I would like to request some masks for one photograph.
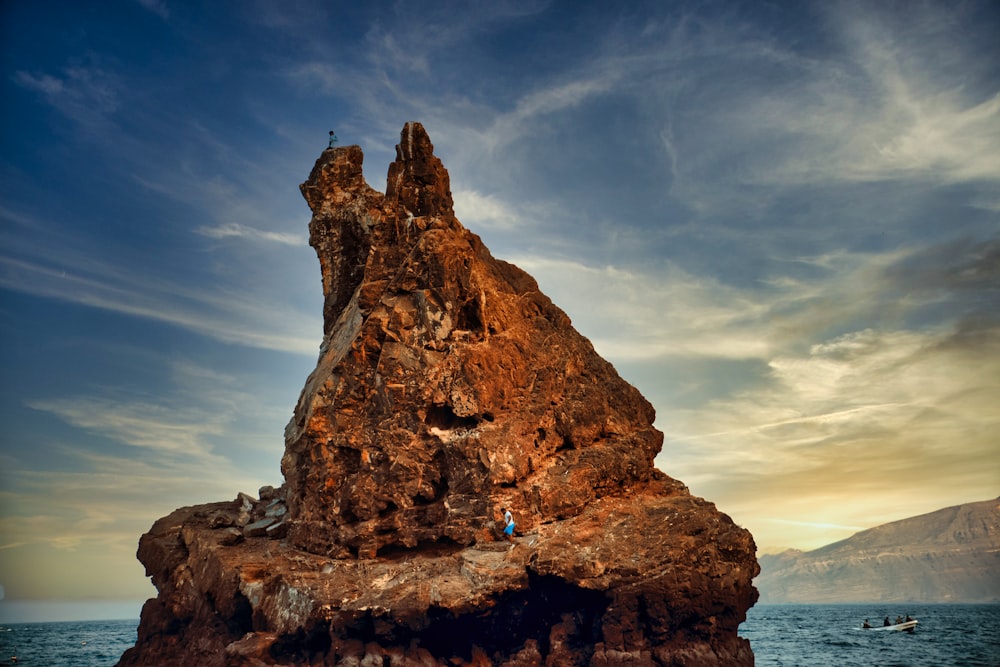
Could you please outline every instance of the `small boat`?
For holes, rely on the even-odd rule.
[[[874,631],[898,631],[913,632],[918,624],[917,619],[912,619],[903,622],[886,626],[875,626],[868,628],[864,628]]]

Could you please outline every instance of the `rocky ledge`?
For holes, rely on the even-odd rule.
[[[758,570],[752,536],[713,506],[652,466],[662,442],[651,405],[601,357],[525,272],[494,257],[454,216],[448,176],[420,123],[406,124],[382,195],[369,187],[362,176],[363,153],[356,145],[324,151],[301,189],[311,209],[310,240],[319,257],[324,293],[324,338],[316,369],[307,380],[286,433],[282,488],[262,488],[258,499],[242,493],[234,501],[180,509],[160,520],[140,539],[139,555],[160,594],[144,606],[137,642],[118,665],[296,666],[301,665],[753,665],[753,653],[736,631],[758,595],[751,583]],[[510,508],[518,524],[514,539],[502,539],[501,508]]]

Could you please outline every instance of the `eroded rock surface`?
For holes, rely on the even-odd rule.
[[[144,608],[137,646],[124,655],[120,665],[753,665],[753,654],[736,629],[757,597],[751,581],[758,571],[751,534],[652,465],[662,442],[651,405],[602,358],[525,272],[491,256],[481,241],[454,218],[448,174],[419,123],[405,125],[383,196],[365,183],[359,146],[325,150],[301,189],[313,213],[309,238],[319,257],[324,291],[324,339],[316,369],[308,379],[285,434],[284,486],[228,503],[181,509],[157,522],[140,542],[139,555],[160,594]],[[501,538],[500,507],[512,508],[519,530],[512,545]]]

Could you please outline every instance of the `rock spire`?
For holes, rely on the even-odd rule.
[[[323,268],[328,317],[320,362],[304,390],[286,434],[286,452],[282,466],[288,484],[292,543],[303,549],[328,555],[374,557],[383,549],[445,542],[464,546],[491,539],[493,518],[501,505],[513,507],[523,530],[576,515],[599,496],[622,495],[657,476],[652,463],[663,437],[652,426],[655,411],[572,327],[569,318],[539,291],[534,279],[513,265],[494,259],[478,237],[464,228],[453,216],[448,177],[420,123],[407,123],[390,170],[386,197],[375,197],[363,180],[337,178],[361,167],[359,151],[348,148],[325,151],[302,190],[314,211],[309,234]]]
[[[313,212],[309,239],[319,258],[324,294],[324,336],[316,368],[307,380],[285,434],[282,489],[262,489],[261,498],[179,510],[142,536],[139,553],[161,595],[144,608],[138,643],[119,664],[143,666],[165,651],[186,664],[251,665],[753,665],[753,655],[736,630],[757,595],[750,581],[758,572],[751,535],[652,465],[662,442],[651,405],[603,359],[525,272],[496,258],[454,216],[449,177],[419,122],[404,126],[383,196],[365,183],[359,146],[326,149],[300,189]],[[500,508],[510,508],[518,525],[513,545],[501,540]],[[214,662],[193,654],[193,637],[223,655]]]

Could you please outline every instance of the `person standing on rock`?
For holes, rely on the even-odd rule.
[[[505,526],[503,533],[506,538],[513,543],[514,539],[513,535],[514,533],[515,523],[513,519],[512,514],[509,509],[502,507],[501,512],[503,513]]]
[[[334,148],[336,143],[337,143],[337,138],[334,131],[332,129],[329,133],[330,136],[328,148]]]

